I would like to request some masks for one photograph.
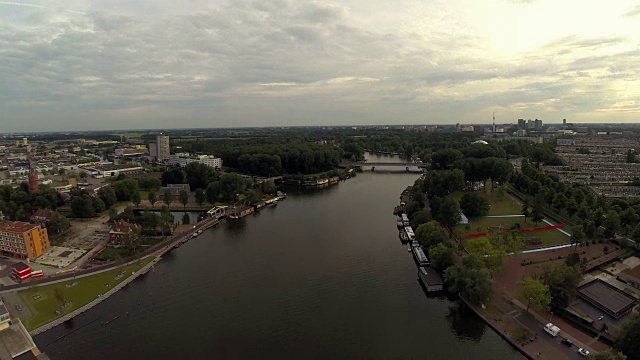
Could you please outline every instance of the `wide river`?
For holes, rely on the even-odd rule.
[[[355,178],[327,188],[313,190],[287,189],[287,200],[239,221],[228,220],[170,253],[151,271],[96,307],[69,322],[35,337],[36,342],[53,360],[170,359],[517,359],[523,358],[470,311],[445,297],[428,297],[419,282],[415,263],[398,238],[393,208],[398,202],[400,192],[417,178],[417,174],[364,172]],[[389,161],[393,158],[372,156],[372,160]]]

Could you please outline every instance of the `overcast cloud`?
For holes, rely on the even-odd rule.
[[[577,122],[636,122],[640,120],[640,6],[637,1],[586,2],[579,0],[395,0],[298,1],[290,0],[191,0],[169,1],[145,0],[97,0],[36,1],[0,1],[0,132],[105,129],[355,124],[431,124],[488,122],[495,110],[498,122],[512,122],[519,118],[541,118],[549,123],[566,119]]]

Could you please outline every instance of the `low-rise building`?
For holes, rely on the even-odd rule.
[[[46,227],[49,222],[50,222],[52,218],[55,213],[56,212],[50,209],[39,209],[34,212],[30,218],[30,222],[33,224],[37,224],[41,226],[42,227]]]
[[[193,162],[200,163],[217,169],[222,167],[222,159],[211,155],[193,155],[186,153],[171,154],[168,161],[170,165],[178,165],[184,167]]]
[[[617,276],[617,279],[626,283],[635,288],[640,289],[640,265],[635,267],[622,270]]]
[[[158,194],[158,195],[161,200],[164,196],[164,194],[167,190],[171,193],[172,199],[176,200],[179,199],[179,195],[182,190],[189,192],[190,190],[189,185],[187,184],[167,184],[167,186],[165,187],[161,187]]]
[[[0,250],[3,255],[21,259],[27,259],[32,260],[37,258],[51,247],[48,236],[47,230],[39,225],[24,222],[10,221],[0,223]]]
[[[136,235],[137,231],[137,227],[135,225],[131,224],[124,220],[119,220],[114,224],[109,232],[109,244],[116,246],[123,246],[129,244],[133,240]]]

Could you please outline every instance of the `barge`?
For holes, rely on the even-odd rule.
[[[430,265],[430,263],[422,248],[419,244],[413,243],[412,246],[413,257],[419,266],[425,266]]]

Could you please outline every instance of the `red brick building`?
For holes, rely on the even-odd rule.
[[[112,227],[109,233],[109,243],[114,246],[123,246],[129,244],[132,239],[136,236],[138,228],[135,225],[131,224],[124,220],[118,220]]]

